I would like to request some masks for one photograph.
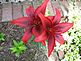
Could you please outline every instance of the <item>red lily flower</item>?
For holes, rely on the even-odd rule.
[[[55,15],[53,20],[51,20],[52,18],[51,17],[47,18],[49,17],[44,17],[44,16],[41,12],[39,15],[40,19],[41,18],[43,25],[45,29],[42,34],[34,39],[35,42],[39,42],[43,41],[48,40],[48,57],[49,57],[54,48],[55,44],[55,41],[59,42],[61,44],[65,43],[64,42],[64,40],[61,34],[69,30],[73,25],[73,23],[64,22],[60,23],[61,16],[60,11],[56,8],[55,7],[56,13],[56,15]]]
[[[34,8],[31,6],[26,9],[26,11],[27,17],[22,17],[15,20],[11,21],[12,24],[16,24],[17,25],[25,28],[26,29],[24,34],[22,38],[22,40],[24,43],[28,43],[27,42],[31,37],[33,33],[36,37],[37,36],[40,35],[42,32],[43,28],[41,27],[43,27],[40,17],[37,15],[41,12],[44,16],[45,14],[45,12],[47,4],[49,0],[44,0],[44,2],[39,6],[38,7],[35,11]],[[42,42],[43,44],[45,43],[43,42]]]

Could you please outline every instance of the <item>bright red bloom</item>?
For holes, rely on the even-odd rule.
[[[56,12],[56,16],[55,14],[53,21],[52,18],[52,17],[47,18],[49,17],[44,17],[44,16],[41,12],[39,15],[40,19],[41,18],[44,28],[44,30],[41,35],[35,38],[34,40],[35,42],[39,42],[44,41],[45,43],[45,40],[48,40],[48,56],[50,56],[50,55],[53,50],[55,45],[55,41],[59,42],[61,44],[65,43],[64,42],[64,40],[61,34],[69,30],[73,25],[73,23],[64,22],[60,23],[61,17],[60,11],[56,8],[55,7]]]
[[[44,0],[44,1],[35,11],[34,8],[31,6],[26,9],[26,11],[27,17],[22,17],[15,20],[11,21],[12,24],[16,24],[17,25],[25,28],[26,29],[24,34],[22,38],[22,40],[24,43],[28,43],[27,42],[31,37],[33,33],[35,36],[39,36],[42,32],[43,30],[42,26],[43,27],[40,17],[38,15],[39,13],[43,13],[41,14],[45,15],[45,12],[47,4],[49,0]],[[42,42],[43,44],[45,43],[43,42]]]

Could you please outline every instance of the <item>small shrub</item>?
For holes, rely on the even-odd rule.
[[[15,42],[17,41],[15,40],[13,40],[13,47],[10,48],[11,52],[11,53],[15,53],[16,57],[19,57],[21,53],[22,54],[26,49],[26,47],[22,41]]]

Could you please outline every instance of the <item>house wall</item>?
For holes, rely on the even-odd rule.
[[[28,2],[29,1],[25,1],[21,2],[16,4],[17,3],[4,3],[0,4],[0,22],[10,21],[17,18],[24,16],[26,16],[25,11],[25,10],[28,6],[32,5],[32,4]],[[62,15],[63,16],[67,16],[68,12],[68,6],[69,6],[67,1],[60,1],[60,5],[58,2],[59,1],[54,1],[53,3],[54,7],[58,8],[60,11]],[[76,2],[79,9],[81,10],[81,2]],[[34,5],[38,5],[36,3],[36,0],[35,2],[33,1],[34,4],[33,3],[33,5],[36,4]],[[5,1],[7,1],[5,0],[4,0],[4,1],[3,0],[0,0],[1,1],[3,1],[3,3]],[[49,10],[51,10],[50,7],[49,8],[48,6]],[[36,8],[38,6],[33,7]],[[38,1],[39,0],[37,0],[37,1]]]
[[[20,2],[25,1],[27,0],[0,0],[1,3],[6,3],[13,2],[17,2],[22,1]]]

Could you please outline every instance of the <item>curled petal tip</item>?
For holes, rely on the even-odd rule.
[[[49,0],[44,0],[42,4],[39,6],[38,7],[35,12],[37,14],[41,12],[43,14],[45,14],[47,4]]]
[[[61,15],[60,11],[56,8],[55,7],[56,14],[54,19],[53,20],[53,24],[55,25],[59,23],[61,19]]]
[[[47,46],[46,45],[45,41],[43,41],[41,42],[43,46]]]
[[[74,23],[75,22],[71,23],[73,27]]]

